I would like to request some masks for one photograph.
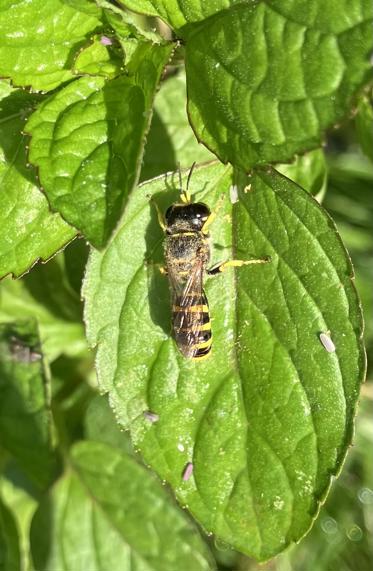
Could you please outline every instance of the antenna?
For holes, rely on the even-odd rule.
[[[189,189],[189,185],[192,174],[196,165],[196,161],[195,163],[194,161],[190,169],[187,180],[186,189],[186,193],[188,193]]]
[[[180,162],[178,162],[179,183],[180,187],[180,197],[181,201],[185,204],[189,204],[191,201],[191,196],[189,192],[189,183],[192,172],[196,163],[194,162],[192,166],[188,175],[187,181],[186,190],[183,190],[182,179]]]
[[[182,179],[181,170],[181,165],[179,160],[177,164],[178,169],[179,183],[179,188],[181,194],[183,191]]]

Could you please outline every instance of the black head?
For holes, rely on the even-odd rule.
[[[210,214],[210,210],[206,204],[202,203],[189,203],[185,204],[172,204],[167,210],[165,216],[167,228],[171,233],[176,231],[189,229],[193,231],[200,231]]]

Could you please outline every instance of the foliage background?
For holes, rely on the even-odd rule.
[[[312,530],[304,540],[268,564],[260,565],[211,538],[207,539],[220,571],[247,571],[257,569],[267,569],[279,571],[369,571],[373,562],[373,462],[372,458],[373,434],[371,411],[373,396],[373,339],[372,294],[373,212],[372,195],[373,181],[372,144],[367,138],[368,129],[362,125],[361,112],[345,122],[341,129],[329,132],[324,150],[326,159],[328,180],[323,203],[336,222],[354,263],[357,287],[361,297],[366,317],[365,338],[369,365],[367,381],[362,390],[354,443],[339,479],[333,483],[331,492]],[[60,442],[65,449],[83,437],[94,440],[106,440],[130,453],[134,453],[126,435],[115,428],[111,413],[98,398],[91,353],[86,347],[82,322],[82,308],[79,296],[84,264],[89,250],[83,240],[76,240],[46,265],[38,265],[26,276],[15,282],[6,277],[1,287],[0,320],[4,322],[29,316],[38,318],[43,348],[51,363],[53,413]],[[156,100],[156,110],[148,137],[141,177],[145,180],[176,168],[178,161],[188,168],[198,154],[199,161],[210,160],[212,154],[196,143],[181,106],[179,115],[170,112],[173,102],[171,88],[166,96],[161,90]],[[23,570],[33,569],[29,546],[29,527],[41,494],[25,470],[5,450],[0,450],[0,466],[4,469],[0,484],[0,539],[5,536],[1,532],[18,527]],[[12,566],[2,568],[0,541],[0,570],[13,570]],[[181,70],[175,67],[176,77],[182,78]],[[162,153],[158,151],[162,140]]]

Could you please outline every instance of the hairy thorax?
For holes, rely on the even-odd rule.
[[[201,232],[188,232],[182,232],[175,234],[168,235],[165,241],[165,256],[166,264],[168,268],[177,266],[178,272],[188,274],[199,260],[205,267],[209,260],[210,255],[207,237]]]

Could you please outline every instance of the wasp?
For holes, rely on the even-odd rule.
[[[222,201],[213,212],[205,203],[192,201],[189,191],[189,183],[195,164],[194,162],[189,172],[185,192],[182,187],[181,171],[179,167],[180,193],[180,201],[169,206],[164,217],[156,204],[159,222],[165,233],[164,252],[166,267],[161,271],[168,276],[172,301],[172,326],[174,338],[179,349],[184,357],[198,360],[206,358],[210,353],[212,345],[212,335],[211,322],[208,301],[203,286],[205,275],[216,275],[233,266],[239,267],[245,265],[266,263],[270,259],[230,260],[218,264],[209,269],[207,267],[210,260],[209,228],[214,219]]]

